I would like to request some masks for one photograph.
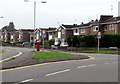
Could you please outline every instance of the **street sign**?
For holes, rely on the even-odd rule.
[[[47,35],[42,35],[43,38],[47,37],[45,36]]]
[[[102,38],[100,37],[102,36],[97,36],[98,39]]]
[[[98,36],[101,36],[101,32],[98,32]]]

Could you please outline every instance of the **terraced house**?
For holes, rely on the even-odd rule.
[[[35,39],[35,42],[38,41],[42,41],[44,37],[44,40],[55,40],[55,45],[58,45],[59,41],[62,43],[64,43],[69,36],[72,35],[80,35],[97,34],[98,32],[105,33],[120,33],[120,16],[118,17],[114,17],[111,15],[101,15],[100,18],[100,20],[91,20],[91,21],[87,23],[83,23],[83,22],[79,25],[75,24],[71,25],[67,25],[63,24],[61,25],[57,28],[37,28],[34,33],[34,29],[27,29],[11,30],[3,30],[2,33],[1,37],[0,37],[2,41],[6,42],[13,41],[13,42],[20,41],[33,42],[34,40]],[[35,36],[35,37],[34,39],[34,34]],[[45,37],[42,36],[44,35]]]
[[[85,24],[82,22],[82,24],[78,27],[71,28],[73,29],[73,35],[83,35],[94,34],[99,32],[104,33],[120,33],[120,17],[115,17],[108,15],[103,15],[101,16],[99,22],[96,18],[95,22],[94,20],[92,20],[89,22]]]

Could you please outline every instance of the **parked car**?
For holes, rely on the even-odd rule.
[[[60,45],[60,47],[68,47],[68,43],[66,42],[62,42]]]
[[[54,49],[58,49],[58,46],[52,45],[51,44],[51,48]]]
[[[22,45],[23,47],[27,45],[29,46],[33,46],[33,43],[28,42],[24,42]]]

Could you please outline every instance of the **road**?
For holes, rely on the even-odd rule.
[[[16,59],[8,62],[4,62],[2,63],[2,67],[6,68],[7,67],[12,65],[12,66],[16,64],[17,65],[21,64],[21,62],[23,62],[27,60],[27,59],[31,57],[32,53],[30,52],[34,49],[29,48],[25,48],[13,47],[4,47],[1,49],[5,50],[5,53],[2,54],[2,60],[0,62],[10,58],[15,57]],[[0,69],[1,69],[1,68],[0,67]]]
[[[110,54],[97,54],[77,53],[73,53],[75,54],[79,54],[83,55],[92,56],[94,57],[94,59],[88,60],[71,61],[61,62],[51,63],[40,65],[25,67],[19,68],[8,70],[1,71],[2,73],[2,78],[3,82],[14,82],[18,84],[20,83],[31,82],[118,82],[118,63],[119,65],[118,59],[118,55]],[[27,51],[27,49],[20,49],[20,51]]]

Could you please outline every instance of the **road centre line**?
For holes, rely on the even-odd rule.
[[[111,64],[109,63],[103,63],[106,64]]]
[[[93,65],[88,65],[89,67],[97,65],[95,64],[91,64]]]
[[[88,66],[78,66],[80,67],[76,67],[79,68],[83,68]]]
[[[6,59],[0,61],[0,63],[4,61],[6,61],[12,58],[20,57],[19,56],[23,53],[19,51],[18,50],[19,54],[16,55]]]
[[[119,63],[117,62],[111,62],[114,64]]]
[[[94,66],[97,64],[92,64],[92,65],[80,66],[76,68],[82,68]]]
[[[44,76],[49,76],[62,73],[65,72],[70,71],[70,69],[65,69],[67,70],[64,70],[52,73],[46,75]]]

